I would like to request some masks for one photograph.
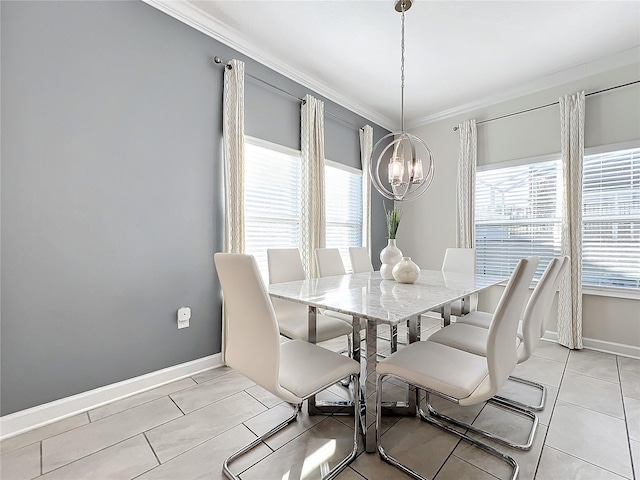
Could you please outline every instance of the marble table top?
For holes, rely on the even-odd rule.
[[[436,270],[421,270],[420,278],[413,284],[401,284],[394,281],[381,279],[380,272],[361,273],[274,284],[269,285],[268,290],[271,296],[393,325],[407,320],[414,316],[430,311],[504,281],[505,277],[447,272]]]

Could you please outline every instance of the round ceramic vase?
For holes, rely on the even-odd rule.
[[[398,262],[402,259],[402,252],[397,248],[395,239],[389,239],[388,244],[380,253],[381,266],[380,271],[382,278],[388,280],[394,280],[393,269]]]
[[[410,257],[402,257],[400,261],[395,265],[392,271],[393,278],[399,283],[412,284],[417,281],[420,275],[420,270],[418,266],[413,262],[412,262]]]

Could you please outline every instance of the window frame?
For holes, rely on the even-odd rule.
[[[255,137],[245,135],[245,146],[249,145],[269,150],[277,154],[278,153],[297,158],[301,163],[301,151],[296,149],[268,141]],[[324,167],[330,167],[345,171],[349,173],[354,174],[360,177],[360,185],[362,185],[362,170],[351,166],[347,165],[325,158],[324,163]],[[360,219],[359,229],[362,241],[363,229],[363,220],[364,222],[362,207],[358,212]],[[346,270],[349,271],[350,263],[347,249],[347,253],[341,251]],[[299,228],[301,211],[298,211],[297,223]],[[268,275],[264,277],[265,273],[261,270],[266,284],[268,281]],[[300,238],[298,233],[298,243],[294,246],[299,249],[299,242]],[[245,229],[246,227],[247,218],[245,215]],[[325,218],[325,229],[328,223]],[[246,167],[246,152],[245,154],[245,169]],[[245,196],[246,194],[246,185],[245,187]]]
[[[480,172],[530,164],[552,161],[561,161],[561,153],[557,152],[548,154],[522,158],[500,162],[490,163],[477,166],[477,171]],[[640,289],[609,286],[583,285],[583,283],[582,288],[583,294],[595,296],[611,297],[625,299],[640,299]],[[584,153],[585,157],[599,154],[637,148],[640,148],[640,139],[630,141],[610,144],[606,144],[585,148]],[[474,231],[475,229],[475,220],[474,222]]]

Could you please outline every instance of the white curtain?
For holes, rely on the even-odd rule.
[[[224,252],[231,253],[244,253],[245,241],[244,202],[244,75],[245,67],[244,62],[234,59],[229,62],[231,68],[225,67],[224,74],[223,113],[223,154],[225,214],[224,243]],[[223,301],[222,318],[222,362],[225,358],[225,346],[227,330],[227,323],[225,310]]]
[[[309,278],[317,278],[317,271],[314,253],[316,248],[324,248],[326,235],[325,230],[324,175],[324,103],[306,94],[301,109],[301,134],[302,178],[301,193],[302,206],[300,228],[300,251],[303,265]]]
[[[370,125],[366,125],[359,130],[361,154],[362,178],[362,195],[363,199],[362,206],[363,207],[362,222],[363,232],[362,245],[368,248],[371,257],[371,190],[370,171],[371,157],[373,146],[373,129]]]
[[[561,248],[561,254],[570,256],[571,262],[560,284],[558,306],[558,339],[559,343],[572,349],[583,349],[582,332],[582,179],[584,148],[585,95],[583,91],[575,94],[560,97],[561,142],[563,173],[563,196]]]
[[[460,139],[457,179],[457,223],[458,227],[456,243],[458,248],[475,248],[475,243],[474,232],[475,228],[474,217],[474,197],[477,157],[477,136],[476,123],[475,118],[464,122],[459,125]]]
[[[244,62],[234,59],[229,62],[231,68],[225,68],[224,75],[223,118],[224,177],[225,209],[225,236],[224,251],[228,253],[244,253],[245,242],[244,219],[244,75],[245,67]]]

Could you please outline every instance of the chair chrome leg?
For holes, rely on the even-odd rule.
[[[482,442],[463,433],[458,431],[447,425],[443,424],[432,418],[423,418],[424,421],[458,437],[464,440],[507,463],[512,467],[512,474],[509,480],[516,480],[519,473],[519,466],[513,458]],[[385,451],[381,443],[380,438],[382,382],[387,375],[380,375],[377,381],[376,406],[377,410],[376,423],[376,442],[379,454],[382,459],[417,480],[429,480],[400,462]],[[428,397],[429,393],[425,391],[428,405]],[[416,385],[417,389],[423,387]]]
[[[347,336],[348,350],[347,348],[349,358],[353,358],[352,336],[350,335]],[[339,383],[344,387],[348,387],[350,383],[350,382],[349,378],[345,378],[339,381]]]
[[[294,405],[294,413],[284,421],[269,431],[232,454],[223,461],[223,472],[225,476],[231,480],[239,480],[241,479],[230,471],[229,464],[236,460],[243,455],[254,448],[259,444],[284,428],[297,419],[298,414],[301,409],[301,405]],[[353,447],[350,453],[328,472],[322,478],[322,480],[332,480],[346,468],[355,458],[357,454],[358,444],[358,437],[360,430],[361,421],[360,414],[360,395],[356,394],[353,399],[355,405]],[[351,379],[353,383],[355,392],[360,392],[359,375],[350,375]]]
[[[224,460],[223,465],[223,472],[228,479],[233,480],[241,480],[237,476],[232,473],[229,467],[229,464],[238,458],[254,448],[261,443],[293,422],[297,420],[297,416],[301,409],[301,405],[299,404],[294,406],[294,413],[284,421],[266,433],[256,439],[244,447],[233,453]]]
[[[537,411],[542,411],[544,408],[546,400],[546,387],[539,383],[535,382],[519,377],[509,376],[509,380],[531,386],[536,388],[541,391],[541,399],[539,405],[530,405],[520,402],[519,401],[496,395],[495,398],[504,402],[521,407],[527,409]]]
[[[438,418],[454,424],[475,433],[479,434],[496,442],[515,449],[526,451],[531,449],[537,429],[538,423],[538,418],[536,414],[524,408],[510,404],[494,397],[491,401],[491,403],[521,416],[526,417],[532,420],[532,426],[526,443],[522,444],[515,443],[510,440],[461,421],[438,412],[433,408],[429,402],[429,398],[427,393],[426,398],[426,405],[430,416]],[[420,408],[419,413],[422,420],[429,422],[429,416]]]
[[[357,456],[358,444],[358,437],[361,425],[360,390],[359,375],[353,375],[351,376],[354,387],[354,428],[353,447],[349,455],[346,457],[329,471],[326,475],[322,477],[322,480],[332,480],[340,474]]]

